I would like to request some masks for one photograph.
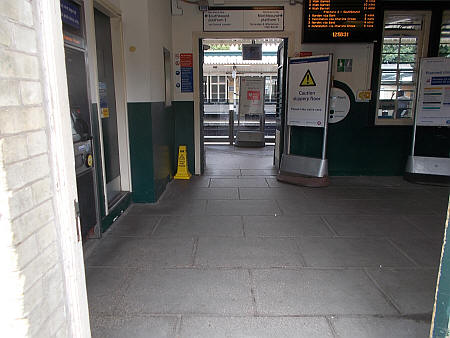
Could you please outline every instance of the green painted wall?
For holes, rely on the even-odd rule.
[[[370,103],[355,102],[351,89],[344,83],[335,80],[334,86],[343,90],[349,95],[351,103],[350,112],[344,120],[335,124],[330,124],[329,127],[327,155],[330,175],[403,175],[406,161],[410,151],[412,132],[412,126],[373,126],[368,122],[372,115],[373,108]],[[323,128],[292,127],[291,132],[291,153],[297,155],[320,157],[322,146]]]
[[[128,103],[129,140],[130,144],[130,154],[132,185],[132,198],[133,202],[142,203],[148,203],[155,202],[154,172],[153,165],[152,124],[151,107],[150,102],[142,102],[138,103]]]
[[[195,158],[194,135],[194,101],[174,101],[173,104],[175,123],[175,143],[174,160],[175,166],[177,162],[178,150],[178,145],[186,145],[188,154],[188,166],[190,173],[194,173],[195,169]]]
[[[193,102],[173,102],[173,107],[165,107],[163,102],[143,102],[139,103],[128,103],[128,110],[131,168],[133,194],[132,198],[135,203],[151,203],[156,202],[164,191],[167,184],[175,174],[176,166],[178,145],[184,144],[188,146],[189,168],[192,172],[194,167],[193,112]]]
[[[450,316],[450,242],[450,232],[448,227],[449,223],[449,219],[447,218],[446,230],[444,240],[444,245],[440,267],[440,275],[438,283],[438,288],[435,313],[433,320],[434,325],[433,334],[433,338],[444,338],[450,336],[449,324]],[[449,205],[449,214],[450,212],[450,203]]]
[[[154,184],[154,197],[155,201],[158,200],[161,195],[164,191],[167,184],[172,178],[174,174],[174,161],[173,157],[174,151],[174,128],[173,107],[165,107],[164,102],[155,102],[151,104],[152,132],[153,162]]]

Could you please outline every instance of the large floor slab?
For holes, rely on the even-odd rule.
[[[132,338],[163,338],[176,337],[176,331],[178,320],[178,318],[173,316],[163,316],[155,317],[138,315],[134,315],[129,317],[115,316],[93,316],[90,318],[92,329],[92,338],[123,338],[127,337]]]
[[[314,236],[331,236],[333,234],[324,221],[321,216],[311,215],[303,215],[299,216],[244,216],[244,225],[245,235],[248,237],[291,237]]]
[[[280,215],[281,212],[276,201],[274,200],[210,200],[207,205],[206,212],[209,215]]]
[[[269,270],[254,270],[253,275],[256,292],[256,305],[258,313],[262,315],[315,315],[338,314],[397,314],[395,308],[391,306],[370,280],[364,272],[355,270],[321,270],[303,269],[297,270],[277,269]]]
[[[384,270],[369,270],[369,274],[373,277],[382,290],[391,298],[403,314],[421,314],[430,313],[433,306],[436,283],[437,270]]]
[[[95,254],[90,256],[87,261],[88,266],[136,267],[144,268],[153,267],[182,267],[192,265],[193,260],[192,256],[193,252],[194,240],[191,238],[135,238],[109,237],[101,240]]]
[[[234,270],[173,269],[158,270],[149,270],[135,271],[131,277],[127,288],[124,292],[123,309],[126,313],[133,314],[137,313],[152,314],[203,314],[226,315],[249,315],[253,313],[251,290],[248,271],[240,269]]]
[[[216,146],[206,146],[206,175],[171,182],[156,204],[133,204],[110,228],[105,235],[86,251],[86,279],[93,337],[361,337],[425,337],[428,333],[430,315],[433,309],[435,283],[441,250],[444,219],[448,201],[449,188],[412,184],[399,177],[331,177],[331,185],[326,188],[308,188],[277,182],[273,165],[273,146],[257,149]]]
[[[195,263],[197,265],[205,267],[231,267],[242,268],[257,267],[261,268],[268,267],[294,267],[303,266],[302,258],[295,239],[268,238],[200,238]]]
[[[421,338],[428,337],[430,328],[430,323],[426,321],[420,320],[397,318],[378,318],[374,317],[366,318],[338,318],[332,318],[332,323],[339,337],[344,338],[364,337],[365,338]]]
[[[158,226],[155,230],[153,235],[156,237],[187,237],[210,236],[221,236],[243,237],[243,222],[241,216],[222,216],[200,215],[195,216],[163,216]]]
[[[302,254],[308,266],[319,267],[395,267],[414,266],[414,263],[393,246],[389,241],[383,239],[367,238],[302,238],[297,241],[299,241]]]
[[[180,337],[187,338],[196,338],[200,337],[217,338],[239,337],[254,338],[290,338],[294,337],[303,338],[320,338],[333,337],[331,330],[325,318],[317,317],[302,318],[282,317],[281,318],[267,317],[220,318],[214,317],[183,317],[181,325]]]
[[[423,237],[424,233],[415,227],[402,216],[392,215],[328,215],[324,217],[339,236],[370,237],[379,237],[402,238],[406,234],[411,237]]]

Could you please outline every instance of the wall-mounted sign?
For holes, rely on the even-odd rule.
[[[206,31],[216,32],[221,31],[284,31],[284,7],[209,7],[211,8],[203,13],[203,30]]]
[[[101,82],[101,80],[98,84],[99,90],[99,95],[101,114],[101,118],[108,118],[110,117],[108,104],[107,99],[107,87],[105,82]]]
[[[323,56],[300,58],[290,58],[289,63],[287,119],[287,124],[291,126],[324,127],[327,116],[328,96],[329,92],[331,55]]]
[[[239,110],[239,114],[242,116],[249,114],[259,115],[264,113],[264,99],[265,77],[240,77],[240,91]]]
[[[450,58],[441,57],[439,58],[425,58],[421,60],[420,70],[419,85],[416,113],[416,121],[417,125],[426,126],[450,126]]]
[[[179,80],[180,86],[177,82],[177,88],[181,88],[181,92],[193,92],[193,53],[181,53],[176,55],[175,61],[176,67],[176,74],[180,76]]]
[[[242,59],[245,60],[262,60],[262,44],[243,44],[242,47]]]
[[[350,108],[350,100],[347,94],[341,89],[332,87],[334,88],[331,88],[329,108],[329,118],[328,123],[336,123],[342,121],[348,115]]]
[[[352,59],[338,59],[337,62],[337,72],[352,72]]]
[[[370,42],[376,40],[376,26],[375,22],[376,14],[376,0],[305,0],[303,7],[304,9],[304,16],[303,42]]]
[[[76,29],[76,30],[80,30],[81,26],[81,13],[80,6],[76,4],[71,1],[65,0],[60,0],[61,16],[62,22]]]
[[[371,100],[371,96],[372,92],[371,90],[359,90],[355,99],[355,101],[360,102],[368,102]]]

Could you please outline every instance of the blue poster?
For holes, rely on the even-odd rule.
[[[78,30],[80,30],[81,26],[81,16],[80,7],[74,3],[70,1],[64,0],[60,0],[61,14],[62,22],[71,26]]]
[[[181,92],[193,92],[193,68],[191,67],[181,67]]]

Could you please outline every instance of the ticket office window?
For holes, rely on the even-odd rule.
[[[439,53],[438,55],[442,57],[450,57],[450,10],[446,11],[444,11],[442,19],[441,30],[439,48]]]
[[[409,125],[413,124],[414,118],[414,112],[415,96],[418,78],[419,59],[425,55],[427,42],[425,39],[429,30],[429,25],[431,13],[425,12],[417,12],[408,14],[392,12],[385,12],[383,36],[380,65],[377,110],[375,123],[378,125]]]

